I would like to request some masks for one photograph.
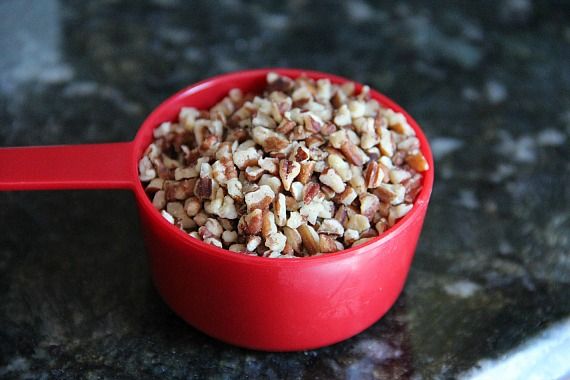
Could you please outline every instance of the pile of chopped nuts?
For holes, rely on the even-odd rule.
[[[228,95],[208,111],[185,107],[180,110],[178,122],[164,122],[154,130],[154,140],[148,147],[139,163],[140,179],[153,204],[166,220],[198,239],[215,246],[247,254],[268,257],[301,257],[334,252],[359,245],[379,235],[410,211],[422,185],[422,172],[428,170],[428,164],[420,149],[419,141],[403,114],[384,108],[370,96],[370,90],[366,85],[357,94],[354,83],[333,84],[327,79],[314,80],[303,76],[293,79],[270,72],[262,95],[244,94],[238,89],[231,90]]]

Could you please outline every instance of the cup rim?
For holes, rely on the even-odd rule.
[[[332,253],[327,253],[315,256],[288,258],[271,258],[249,255],[214,246],[192,237],[181,229],[170,223],[155,209],[147,195],[138,177],[138,161],[149,143],[146,136],[157,126],[156,122],[150,122],[172,103],[182,98],[186,98],[218,84],[244,77],[254,79],[266,76],[270,72],[274,72],[294,78],[304,75],[313,79],[327,78],[333,83],[353,82],[358,92],[364,85],[356,81],[341,76],[313,70],[294,68],[262,68],[256,69],[235,71],[210,77],[182,89],[169,97],[152,110],[142,123],[134,139],[135,147],[132,158],[134,167],[135,182],[133,190],[138,201],[139,207],[146,215],[157,222],[153,226],[159,226],[167,231],[172,237],[192,250],[188,253],[210,255],[217,258],[251,265],[274,266],[335,262],[345,259],[349,259],[355,255],[370,254],[387,241],[398,237],[411,223],[420,218],[429,202],[434,182],[434,165],[432,152],[427,138],[417,122],[399,105],[391,99],[370,87],[370,95],[383,106],[402,113],[420,141],[420,148],[429,165],[429,169],[423,173],[422,189],[417,196],[412,209],[402,218],[380,235],[360,245]]]

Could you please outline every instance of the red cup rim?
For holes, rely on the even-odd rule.
[[[380,235],[360,245],[332,253],[306,257],[284,258],[269,258],[243,254],[214,246],[194,238],[164,219],[160,213],[155,209],[138,179],[138,171],[135,169],[136,183],[134,189],[140,205],[149,216],[155,219],[177,239],[199,253],[210,255],[227,260],[255,265],[270,266],[297,265],[310,262],[317,263],[333,262],[343,259],[347,259],[355,255],[370,254],[377,251],[373,248],[382,245],[385,241],[398,237],[416,218],[421,218],[421,214],[428,203],[430,198],[434,179],[434,164],[431,149],[424,133],[417,123],[402,107],[386,96],[371,88],[370,91],[372,98],[376,99],[383,106],[402,113],[416,133],[416,137],[420,140],[420,148],[430,167],[423,175],[422,189],[415,200],[412,210],[395,224]],[[172,102],[181,97],[186,97],[223,81],[231,81],[245,76],[255,78],[266,75],[269,71],[295,78],[304,74],[313,79],[327,78],[334,83],[354,82],[358,91],[362,88],[362,84],[353,80],[332,74],[312,70],[283,68],[259,68],[261,69],[246,70],[227,73],[208,78],[187,87],[179,91],[165,100],[150,113],[143,122],[135,138],[135,145],[140,149],[134,149],[133,160],[137,166],[141,153],[149,143],[145,138],[147,131],[154,129],[158,125],[150,123],[154,115],[159,113]]]

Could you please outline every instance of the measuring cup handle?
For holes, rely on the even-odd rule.
[[[0,191],[25,190],[74,189],[132,189],[137,178],[133,155],[133,149],[134,145],[131,141],[122,143],[93,144],[60,146],[49,146],[0,148]]]

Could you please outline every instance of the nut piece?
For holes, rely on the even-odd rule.
[[[347,225],[347,229],[350,229],[358,231],[360,233],[370,228],[370,224],[368,218],[364,216],[359,214],[355,214],[349,218]]]
[[[336,173],[334,169],[330,168],[326,168],[319,177],[319,180],[324,184],[330,187],[337,193],[342,193],[345,189],[345,185],[340,176]]]
[[[266,239],[270,236],[275,234],[278,232],[277,227],[275,221],[275,217],[273,213],[274,212],[268,211],[267,210],[263,212],[262,223],[262,228],[261,232],[263,237]]]
[[[367,188],[377,188],[382,183],[384,176],[384,172],[380,168],[376,161],[372,161],[368,163],[364,176],[365,182]]]
[[[281,227],[285,226],[286,222],[286,198],[284,194],[280,193],[279,193],[275,199],[274,204],[275,220],[277,225]]]
[[[313,255],[319,252],[319,237],[315,230],[311,227],[306,224],[301,224],[297,229],[302,239],[303,245],[309,254]]]
[[[360,210],[361,214],[368,218],[370,220],[380,208],[380,202],[377,196],[367,193],[360,196]]]
[[[427,161],[421,152],[411,155],[407,156],[405,160],[408,165],[413,169],[418,172],[423,172],[428,170],[429,169],[429,165]]]
[[[273,201],[275,197],[275,193],[273,191],[270,187],[266,185],[261,185],[258,190],[250,192],[245,195],[245,204],[246,202],[248,213],[255,209],[264,209],[268,207]]]
[[[298,253],[301,252],[302,248],[302,240],[301,236],[297,230],[289,227],[285,227],[284,226],[283,231],[287,239],[287,244],[289,244],[294,251]]]
[[[332,236],[325,234],[319,234],[319,252],[326,253],[336,252],[338,249],[336,242],[336,238]]]
[[[297,162],[284,159],[279,162],[279,174],[285,190],[289,191],[292,181],[300,174],[301,165]]]
[[[238,224],[238,231],[244,234],[249,235],[254,235],[260,233],[262,226],[262,210],[256,209],[241,218]]]
[[[254,252],[261,243],[262,240],[261,237],[257,236],[248,236],[247,241],[246,247],[247,251],[252,252]]]
[[[241,170],[245,169],[246,167],[251,166],[257,165],[260,156],[257,150],[253,147],[251,147],[242,150],[238,150],[233,153],[233,160],[236,166]]]
[[[247,250],[246,245],[242,244],[231,244],[228,249],[231,251],[238,252],[244,252]]]
[[[236,242],[238,238],[238,233],[235,231],[227,231],[227,230],[222,233],[222,240],[227,244]]]
[[[344,192],[343,192],[339,194],[335,197],[335,200],[340,203],[347,206],[351,205],[353,201],[357,198],[358,194],[356,192],[352,187],[348,186],[347,186]]]
[[[288,147],[290,141],[282,134],[266,128],[258,126],[252,129],[252,137],[254,141],[258,144],[262,146],[263,150],[268,153],[271,152],[278,152]]]
[[[305,162],[301,163],[301,167],[299,175],[297,176],[297,180],[303,184],[306,184],[310,179],[315,167],[315,162],[313,161],[307,161],[309,162]]]
[[[318,183],[310,182],[304,186],[303,191],[303,201],[305,204],[309,204],[316,197],[320,190],[320,186]]]
[[[282,233],[278,232],[273,234],[267,238],[266,237],[265,246],[273,252],[281,252],[284,250],[287,240],[286,236]]]
[[[319,235],[320,234],[328,234],[332,235],[341,236],[344,234],[344,228],[340,222],[335,219],[325,219],[321,224],[321,225],[318,230]]]
[[[304,223],[304,219],[303,218],[299,212],[294,211],[290,213],[290,216],[286,223],[287,227],[294,229],[297,229],[300,225]]]
[[[346,229],[344,235],[344,240],[345,244],[350,245],[356,241],[360,238],[360,235],[358,231],[351,229]]]
[[[349,163],[343,160],[341,156],[337,154],[329,154],[327,161],[329,166],[334,169],[336,173],[340,176],[343,182],[349,181],[352,177],[352,172]]]

